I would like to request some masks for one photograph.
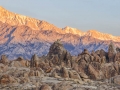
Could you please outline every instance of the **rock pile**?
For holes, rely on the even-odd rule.
[[[2,55],[0,61],[0,90],[5,89],[3,90],[8,90],[8,88],[11,90],[26,90],[24,89],[33,90],[35,89],[40,90],[72,90],[76,88],[76,85],[80,84],[85,85],[83,84],[91,85],[93,85],[92,86],[88,88],[88,86],[78,87],[81,90],[87,90],[91,88],[90,90],[95,90],[95,88],[98,89],[98,87],[102,89],[100,90],[105,90],[104,88],[104,84],[100,84],[102,83],[106,83],[106,87],[110,88],[111,82],[115,86],[114,90],[118,90],[117,84],[119,87],[120,83],[120,79],[119,74],[120,76],[120,49],[116,47],[116,52],[114,46],[112,43],[109,45],[108,52],[105,52],[103,49],[99,50],[90,52],[86,49],[81,53],[77,56],[71,56],[69,52],[65,49],[59,39],[51,45],[49,53],[45,56],[38,57],[36,54],[32,56],[31,60],[26,60],[22,57],[18,57],[17,59],[10,61],[8,60],[6,55]],[[97,87],[95,85],[101,85]],[[7,85],[7,87],[3,86]],[[108,82],[105,81],[107,80]]]

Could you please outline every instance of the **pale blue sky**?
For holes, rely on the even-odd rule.
[[[40,20],[44,20],[55,25],[60,28],[62,28],[66,26],[68,26],[79,29],[79,30],[86,31],[91,29],[95,29],[101,32],[109,33],[118,36],[120,36],[120,0],[0,0],[0,6],[2,6],[7,9],[13,12],[19,13],[20,14],[25,15],[36,18]]]

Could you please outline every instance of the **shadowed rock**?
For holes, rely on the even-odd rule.
[[[35,54],[34,54],[31,59],[30,66],[33,67],[38,67],[39,63],[39,57]]]
[[[64,66],[71,67],[71,60],[72,58],[69,52],[65,49],[60,41],[61,40],[58,40],[54,42],[51,46],[49,50],[49,52],[47,56],[52,62],[54,65],[62,65],[62,62]]]
[[[39,90],[52,90],[50,86],[46,84],[47,85],[42,85]]]
[[[108,48],[108,54],[109,62],[113,62],[114,61],[115,53],[116,53],[115,48],[113,43],[111,42]]]
[[[0,62],[6,65],[7,63],[8,65],[8,60],[6,55],[2,55],[1,58]]]
[[[64,67],[62,67],[60,71],[61,72],[61,76],[64,78],[69,78],[69,74],[67,69]]]

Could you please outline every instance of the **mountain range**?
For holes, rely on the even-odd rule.
[[[10,60],[14,59],[19,56],[21,56],[27,59],[30,59],[33,54],[36,54],[40,56],[42,55],[46,55],[48,53],[50,45],[59,38],[62,42],[65,48],[73,55],[77,55],[85,49],[88,49],[89,51],[96,50],[94,51],[102,49],[106,51],[108,49],[108,45],[112,42],[114,43],[116,47],[119,47],[120,45],[120,37],[117,37],[109,34],[105,34],[97,31],[98,30],[90,30],[86,32],[84,32],[75,28],[72,28],[67,26],[64,28],[59,28],[56,26],[47,22],[42,20],[38,20],[33,18],[11,12],[7,10],[2,7],[0,7],[0,55],[5,54],[7,55]]]

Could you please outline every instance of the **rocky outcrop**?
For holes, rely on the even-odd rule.
[[[31,59],[30,66],[33,67],[38,67],[39,63],[39,59],[40,60],[38,56],[35,54],[34,54]]]
[[[103,72],[105,78],[110,78],[114,76],[118,75],[118,73],[115,68],[113,63],[108,63],[104,64],[101,68],[102,73]]]
[[[71,67],[72,63],[71,62],[71,58],[72,58],[70,54],[63,46],[63,45],[60,40],[58,40],[54,42],[51,46],[49,52],[47,56],[49,59],[50,60],[51,60],[54,65],[64,66],[69,67]]]
[[[109,57],[109,53],[105,52],[104,50],[100,50],[94,51],[90,53],[87,49],[84,49],[82,53],[81,53],[77,56],[71,56],[68,52],[63,46],[59,40],[58,40],[50,46],[50,51],[47,56],[42,56],[40,57],[36,55],[33,55],[30,61],[26,60],[22,57],[18,57],[18,58],[14,60],[8,61],[5,55],[4,54],[1,58],[0,67],[0,89],[2,90],[6,87],[3,86],[12,87],[17,86],[17,88],[9,88],[10,90],[14,90],[19,88],[21,90],[26,90],[26,89],[30,90],[34,89],[43,90],[72,90],[76,89],[85,90],[85,88],[93,90],[93,88],[95,89],[99,89],[104,90],[104,88],[110,88],[111,82],[115,86],[119,85],[120,66],[119,55],[119,51],[113,53],[115,57],[111,60],[113,61],[108,62],[111,57]],[[108,52],[112,52],[113,50],[111,47],[108,51]],[[89,85],[85,86],[83,86],[87,84]],[[93,86],[89,87],[87,87],[91,85]],[[76,86],[79,85],[78,87]]]
[[[9,63],[9,66],[14,67],[29,67],[30,65],[30,61],[26,60],[22,57],[18,57],[17,59],[12,61],[12,62]]]
[[[60,71],[62,77],[65,78],[69,78],[69,74],[67,69],[64,67],[62,67]]]
[[[89,51],[85,49],[81,54],[79,54],[75,61],[75,63],[73,63],[73,69],[74,69],[79,72],[86,74],[86,75],[90,77],[87,77],[94,80],[99,80],[112,77],[118,75],[120,73],[119,68],[120,68],[119,64],[120,66],[119,58],[120,54],[119,56],[119,49],[116,54],[115,48],[112,42],[109,46],[108,51],[108,53],[107,53],[103,50],[102,49],[100,50],[94,51],[96,52],[92,51],[91,54],[88,52]]]
[[[12,76],[5,74],[7,75],[2,75],[0,79],[0,84],[5,84],[16,83],[16,81]]]
[[[0,7],[0,19],[1,17],[0,21],[4,22],[2,23],[7,23],[13,26],[23,26],[24,25],[29,27],[34,30],[42,30],[40,29],[47,30],[56,30],[56,28],[59,32],[60,30],[60,29],[49,23],[45,21],[34,19],[36,18],[32,18],[22,15],[21,15],[14,13],[10,12],[2,7]]]
[[[74,80],[78,80],[82,81],[82,80],[79,73],[77,71],[65,68],[66,67],[59,68],[59,67],[55,69],[51,74],[52,77],[59,78],[64,78],[66,80],[70,80],[68,79],[72,80],[76,79]]]
[[[119,61],[120,63],[120,52],[117,52],[115,56],[114,61]]]
[[[115,53],[115,48],[113,43],[111,42],[108,48],[108,54],[109,62],[113,62],[114,61]]]
[[[81,79],[81,78],[79,74],[74,70],[69,70],[69,78],[74,79],[82,80]]]
[[[30,63],[30,67],[33,68],[41,68],[44,72],[49,73],[50,73],[52,69],[51,65],[53,64],[49,64],[49,61],[43,58],[43,60],[41,60],[36,54],[32,56]]]
[[[0,63],[2,63],[6,65],[7,63],[8,65],[8,60],[6,55],[2,55],[1,58]]]
[[[93,67],[91,66],[93,65],[88,65],[88,72],[87,72],[90,78],[94,80],[99,80],[100,78],[100,76],[99,71],[98,71]]]
[[[36,70],[31,70],[29,74],[29,76],[36,76],[40,77],[41,75],[40,71]]]

